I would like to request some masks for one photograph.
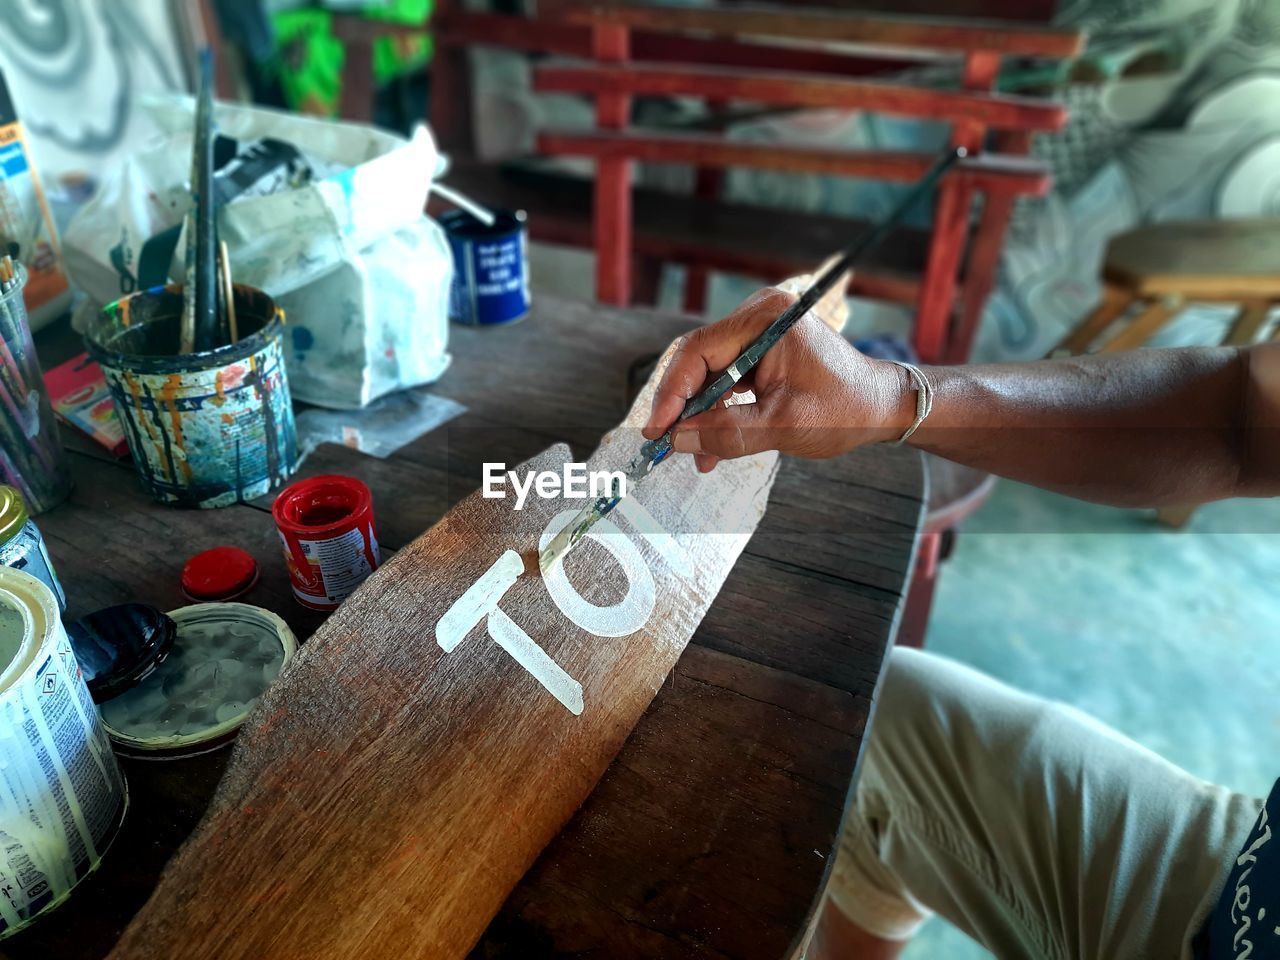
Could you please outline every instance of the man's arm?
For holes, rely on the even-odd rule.
[[[1215,348],[1142,351],[1019,364],[922,368],[936,390],[932,413],[909,442],[947,459],[1086,499],[1126,506],[1188,504],[1233,496],[1280,495],[1280,344],[1245,349]],[[914,420],[915,389],[902,367],[864,357],[814,317],[806,317],[791,330],[738,386],[753,391],[756,403],[718,408],[675,426],[675,449],[696,454],[701,469],[711,469],[717,460],[773,448],[803,456],[833,456],[865,443],[896,438]],[[724,320],[686,337],[663,378],[645,434],[653,438],[671,426],[687,398],[727,365],[789,303],[789,295],[763,290]]]
[[[923,368],[936,390],[933,412],[909,442],[927,451],[984,470],[1085,499],[1125,506],[1157,506],[1195,503],[1232,496],[1280,495],[1280,463],[1277,459],[1280,347],[1270,345],[1248,349],[1219,347],[1140,351],[1017,364]],[[899,411],[897,424],[910,425],[915,406]]]

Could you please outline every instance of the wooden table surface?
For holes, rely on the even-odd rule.
[[[473,955],[482,958],[783,958],[801,937],[827,875],[885,653],[894,635],[922,514],[925,479],[914,451],[879,447],[827,462],[784,461],[765,517],[668,681],[592,795],[511,895]],[[466,406],[466,413],[382,460],[339,446],[322,446],[303,464],[300,476],[341,472],[362,478],[372,489],[380,541],[391,551],[407,544],[480,483],[482,461],[519,462],[563,440],[583,459],[627,411],[627,367],[659,350],[691,325],[690,319],[542,297],[523,324],[496,330],[452,330],[453,364],[434,389]],[[278,612],[304,640],[324,618],[293,601],[267,498],[217,511],[181,511],[155,504],[140,490],[131,467],[65,429],[77,485],[69,501],[37,519],[68,595],[68,618],[119,602],[143,601],[167,610],[186,603],[179,591],[179,571],[190,554],[224,543],[243,547],[258,559],[262,580],[244,600]],[[59,909],[0,945],[0,956],[60,960],[102,958],[150,893],[165,862],[198,822],[230,754],[226,748],[200,757],[167,761],[121,760],[130,791],[130,815],[101,866]],[[78,352],[78,340],[63,326],[36,337],[42,361],[50,366]]]

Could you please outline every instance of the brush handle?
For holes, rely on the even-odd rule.
[[[195,231],[194,287],[190,292],[194,310],[194,349],[198,351],[214,349],[220,343],[217,299],[216,236],[213,202],[213,167],[212,100],[213,64],[211,51],[206,47],[200,55],[200,81],[195,118],[193,155],[195,171],[195,208],[191,224]]]
[[[860,237],[781,314],[741,354],[727,369],[700,393],[688,401],[678,419],[683,420],[710,410],[728,393],[739,380],[755,367],[772,346],[802,317],[864,256],[879,245],[956,162],[967,155],[967,150],[959,147],[949,150],[939,158],[926,174],[884,219]],[[646,460],[650,469],[671,453],[671,431],[661,437],[645,443],[637,460]]]

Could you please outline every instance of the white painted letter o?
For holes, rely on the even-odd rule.
[[[544,572],[544,582],[551,597],[563,614],[579,627],[598,636],[617,637],[629,635],[644,626],[654,610],[656,595],[654,579],[639,549],[619,528],[607,519],[602,519],[585,535],[607,549],[621,567],[627,578],[627,593],[619,603],[609,606],[599,606],[586,601],[569,581],[561,561],[550,573]],[[579,513],[574,510],[565,510],[553,517],[541,535],[539,546],[540,551]]]

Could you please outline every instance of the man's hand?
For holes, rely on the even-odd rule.
[[[734,388],[735,397],[751,391],[756,402],[724,404],[676,425],[672,433],[675,451],[694,454],[699,471],[710,471],[720,459],[732,459],[770,449],[809,458],[833,457],[863,444],[899,437],[914,416],[914,399],[908,374],[895,365],[865,357],[814,315],[810,313],[797,322]],[[697,330],[681,340],[656,392],[644,437],[654,440],[673,426],[686,403],[733,362],[750,343],[797,298],[772,288],[757,292],[723,320]]]

